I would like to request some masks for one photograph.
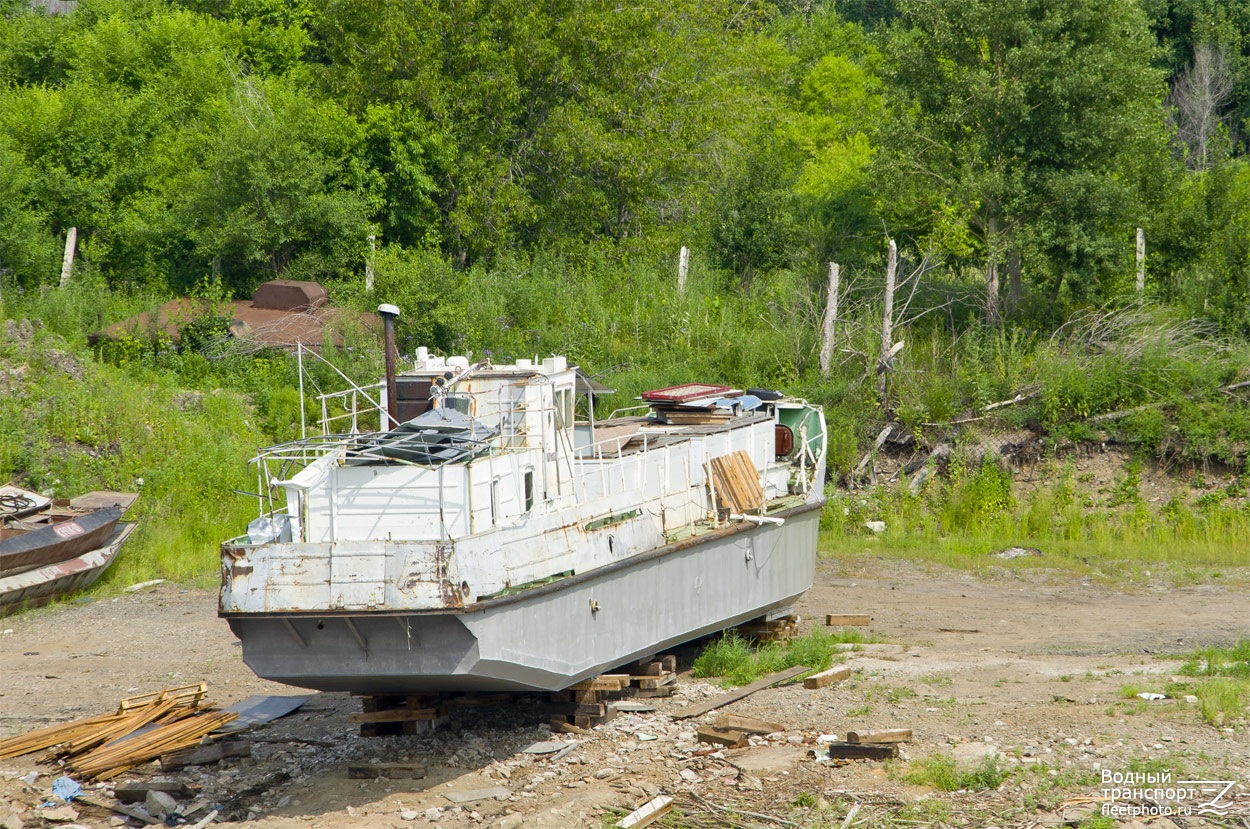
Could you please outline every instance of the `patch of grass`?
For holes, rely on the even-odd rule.
[[[1250,638],[1242,638],[1229,648],[1209,647],[1194,651],[1179,671],[1183,675],[1200,679],[1192,691],[1199,700],[1199,712],[1205,722],[1218,726],[1246,718],[1247,710],[1250,705]]]
[[[843,661],[837,645],[844,644],[837,635],[819,631],[784,642],[768,643],[757,647],[735,631],[729,631],[709,644],[693,663],[692,672],[695,677],[720,677],[725,687],[745,685],[765,675],[798,665],[805,665],[815,672],[827,669],[835,660]]]
[[[1078,829],[1115,829],[1120,825],[1117,819],[1109,816],[1097,815],[1088,818],[1077,824]]]
[[[1245,718],[1250,700],[1250,680],[1227,678],[1214,678],[1203,683],[1194,690],[1199,700],[1199,711],[1204,721],[1212,725],[1219,726]]]
[[[1250,679],[1250,638],[1242,638],[1230,648],[1209,647],[1195,650],[1179,671],[1182,675],[1198,677],[1213,677],[1218,676]]]
[[[901,777],[907,782],[919,785],[926,785],[942,791],[983,791],[997,789],[1007,777],[1007,773],[994,757],[987,757],[974,769],[960,769],[953,757],[943,754],[936,754],[910,762]]]

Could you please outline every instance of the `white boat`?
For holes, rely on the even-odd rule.
[[[684,386],[643,395],[649,412],[600,421],[575,419],[575,410],[593,412],[594,386],[562,357],[500,365],[434,356],[420,348],[414,365],[390,379],[376,402],[391,430],[318,436],[267,449],[257,458],[265,501],[248,534],[223,543],[220,612],[242,643],[245,662],[262,678],[314,689],[390,695],[459,690],[500,691],[556,690],[678,644],[790,606],[812,584],[825,469],[826,430],[820,407],[774,393],[751,394],[720,386]],[[357,424],[362,416],[353,404],[348,415]]]

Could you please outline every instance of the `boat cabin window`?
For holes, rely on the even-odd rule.
[[[524,471],[523,478],[523,485],[524,507],[525,512],[530,512],[534,505],[534,472],[533,468],[528,468]]]
[[[472,415],[472,399],[469,395],[457,394],[449,394],[444,397],[442,403],[442,407],[453,409],[463,414]]]

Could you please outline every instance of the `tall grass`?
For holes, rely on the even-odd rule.
[[[694,661],[691,671],[695,677],[720,677],[725,687],[745,685],[768,674],[803,664],[815,672],[827,669],[837,657],[840,662],[839,646],[846,641],[842,633],[817,631],[783,642],[774,642],[758,645],[731,630],[711,642]],[[859,632],[851,631],[852,638]]]
[[[501,258],[492,265],[457,269],[436,255],[387,250],[377,257],[378,289],[368,295],[354,279],[332,287],[337,302],[369,311],[384,299],[401,305],[401,350],[409,354],[418,344],[502,360],[561,352],[619,392],[599,400],[601,415],[632,404],[640,391],[694,380],[781,388],[825,405],[829,427],[829,468],[843,482],[885,421],[902,422],[923,446],[962,436],[951,422],[977,417],[986,404],[1023,394],[1025,399],[972,426],[983,431],[1040,428],[1050,451],[1067,441],[1114,436],[1146,459],[1201,466],[1214,460],[1240,471],[1250,442],[1250,404],[1224,387],[1250,377],[1250,345],[1221,339],[1165,309],[1137,304],[1082,313],[1053,335],[1012,325],[985,329],[967,308],[924,317],[896,328],[896,339],[906,341],[880,398],[876,370],[879,319],[870,278],[859,279],[843,307],[832,371],[825,377],[817,367],[824,273],[781,269],[740,285],[695,254],[684,292],[677,289],[671,253],[590,245],[580,249]],[[5,296],[0,316],[44,323],[34,357],[0,343],[10,365],[30,364],[20,392],[0,400],[0,476],[65,493],[108,485],[127,489],[144,477],[143,528],[111,579],[213,572],[212,538],[235,531],[251,504],[229,492],[253,487],[244,461],[261,445],[298,435],[299,392],[293,360],[219,349],[210,356],[143,341],[124,341],[92,352],[86,335],[160,301],[107,287],[88,278],[65,289]],[[988,561],[984,553],[1009,545],[1043,547],[1046,557],[1019,560],[1011,566],[1053,565],[1056,560],[1094,570],[1122,558],[1234,567],[1250,543],[1250,517],[1244,492],[1210,493],[1200,502],[1149,506],[1126,481],[1117,503],[1094,497],[1069,474],[1024,496],[1001,468],[956,457],[946,477],[936,476],[916,498],[890,487],[854,493],[834,489],[823,519],[822,548],[835,555],[856,554],[868,544],[888,555],[922,555],[954,565]],[[376,339],[360,333],[332,357],[354,379],[372,382],[381,370]],[[316,393],[342,387],[334,372],[312,360],[306,407]],[[71,381],[47,360],[48,349],[69,353],[84,368],[84,379]],[[863,522],[885,519],[888,530],[868,543]],[[1089,415],[1125,413],[1091,424]]]
[[[1246,566],[1244,550],[1250,548],[1250,507],[1236,479],[1226,490],[1215,490],[1188,504],[1177,498],[1153,507],[1142,498],[1131,466],[1119,484],[1104,493],[1094,492],[1061,468],[1049,482],[1020,497],[1013,494],[1012,474],[995,462],[974,465],[952,462],[949,477],[930,484],[916,497],[902,487],[878,487],[857,492],[831,492],[822,517],[821,549],[828,556],[853,556],[868,551],[887,557],[918,557],[957,567],[1009,566],[1007,562],[987,554],[1010,547],[1038,548],[1044,554],[1011,560],[1010,567],[1061,567],[1119,575],[1126,561],[1234,569]],[[887,530],[877,535],[865,527],[871,521],[884,521]]]

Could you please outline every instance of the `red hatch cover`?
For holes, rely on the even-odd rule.
[[[641,398],[648,402],[682,403],[694,400],[717,396],[722,396],[726,393],[732,391],[731,387],[719,385],[713,385],[694,383],[691,383],[642,393]]]

